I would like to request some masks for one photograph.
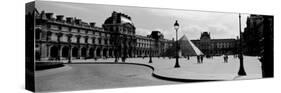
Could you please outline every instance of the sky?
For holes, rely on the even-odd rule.
[[[179,38],[184,35],[186,35],[188,39],[194,40],[195,39],[199,39],[202,32],[210,32],[212,39],[219,39],[236,38],[239,34],[239,14],[237,13],[214,12],[198,11],[191,10],[173,9],[154,8],[138,7],[125,6],[107,5],[96,4],[74,3],[58,2],[42,1],[36,1],[35,7],[40,11],[51,12],[57,15],[63,15],[66,17],[75,17],[81,19],[86,22],[96,22],[96,25],[100,27],[108,17],[110,17],[113,11],[120,12],[130,16],[134,25],[136,28],[136,34],[145,36],[150,34],[154,30],[160,31],[164,34],[164,38],[169,39],[175,38],[176,35],[174,27],[175,20],[178,20],[180,27],[178,33]],[[246,27],[246,19],[250,14],[241,14],[241,26],[242,32],[244,27]]]

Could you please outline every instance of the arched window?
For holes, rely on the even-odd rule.
[[[84,46],[81,50],[81,55],[82,57],[86,57],[86,55],[87,51],[86,53],[87,50]]]
[[[100,56],[101,52],[100,54],[101,50],[99,47],[96,51],[96,54],[99,58],[101,55]]]
[[[50,52],[50,56],[53,58],[57,58],[58,56],[59,50],[58,52],[58,47],[54,46],[52,48],[51,46]]]
[[[72,57],[78,57],[78,48],[76,47],[75,46],[72,50]]]
[[[94,49],[92,48],[90,48],[89,53],[89,57],[93,58],[94,56]]]
[[[69,55],[69,47],[66,46],[62,48],[62,57],[68,57]]]

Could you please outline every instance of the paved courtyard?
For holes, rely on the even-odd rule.
[[[260,63],[257,57],[245,57],[244,63],[247,76],[239,77],[238,78],[237,74],[239,67],[239,59],[229,56],[229,60],[228,63],[223,63],[223,57],[204,58],[203,64],[197,64],[197,60],[196,57],[192,57],[188,60],[183,58],[179,59],[181,68],[174,68],[175,59],[161,58],[153,58],[153,63],[148,63],[149,58],[131,58],[126,60],[126,63],[132,63],[145,64],[153,67],[154,71],[150,68],[146,66],[127,64],[99,64],[102,63],[107,63],[114,62],[114,58],[106,59],[101,59],[95,60],[91,59],[87,60],[73,60],[73,63],[100,63],[98,64],[66,64],[66,66],[62,68],[40,71],[36,71],[36,89],[39,91],[56,91],[75,90],[88,89],[111,88],[122,87],[151,85],[170,84],[180,83],[173,81],[159,79],[152,76],[154,74],[163,77],[179,79],[194,80],[227,80],[248,79],[252,79],[261,78],[261,70]],[[121,60],[118,62],[122,63]]]
[[[70,64],[66,66],[66,67],[54,69],[47,71],[41,71],[37,72],[35,81],[37,91],[45,92],[48,91],[60,91],[83,90],[92,89],[111,88],[130,87],[139,86],[157,85],[170,84],[175,84],[179,82],[168,81],[155,78],[151,76],[153,70],[149,68],[144,66],[140,66],[127,64]]]
[[[163,75],[167,77],[178,78],[192,79],[223,80],[245,79],[260,78],[261,78],[261,65],[258,59],[258,57],[244,56],[244,67],[247,74],[247,76],[239,77],[237,77],[237,73],[239,69],[240,64],[239,63],[239,59],[232,56],[229,56],[228,63],[224,63],[223,61],[224,61],[222,56],[215,56],[217,57],[209,58],[204,58],[203,63],[204,64],[197,64],[197,59],[196,57],[192,57],[188,60],[184,58],[180,58],[179,61],[181,67],[179,68],[174,68],[175,63],[175,59],[171,58],[172,59],[166,58],[161,58],[156,57],[152,58],[153,62],[154,63],[148,63],[149,59],[148,57],[144,58],[130,58],[126,60],[126,63],[135,63],[146,64],[151,66],[155,68],[154,74],[155,73],[156,74]],[[107,59],[101,59],[95,60],[91,59],[87,60],[74,60],[73,63],[100,62],[114,62],[114,58],[111,58]],[[121,62],[122,63],[120,59],[119,62]]]

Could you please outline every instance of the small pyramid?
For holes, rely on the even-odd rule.
[[[201,50],[196,47],[186,36],[185,34],[184,36],[183,36],[178,40],[180,48],[179,51],[179,55],[182,56],[193,56],[204,55],[201,51]],[[167,50],[165,54],[168,56],[172,56],[176,55],[176,45],[174,45],[169,49]]]
[[[179,41],[180,46],[180,50],[182,54],[182,56],[191,56],[204,55],[199,48],[196,47],[186,36],[187,35],[185,35],[181,37]]]

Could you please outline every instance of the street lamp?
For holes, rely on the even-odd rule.
[[[149,40],[150,44],[150,50],[149,59],[149,63],[152,63],[152,52],[151,54],[152,50],[152,40]],[[151,37],[153,36],[149,35],[149,38],[152,39]]]
[[[239,55],[240,65],[238,75],[241,76],[245,76],[246,74],[244,67],[243,60],[243,54],[242,41],[242,37],[241,24],[241,16],[239,12],[239,27],[240,41],[240,51]]]
[[[180,67],[179,62],[179,57],[178,52],[179,54],[178,42],[178,38],[177,34],[179,27],[179,23],[178,25],[177,19],[174,25],[174,27],[176,31],[176,62],[174,67],[177,68],[179,68]]]

